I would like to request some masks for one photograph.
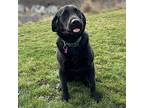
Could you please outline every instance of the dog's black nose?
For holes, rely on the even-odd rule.
[[[71,21],[71,25],[76,25],[74,26],[79,25],[81,24],[81,21],[78,19],[72,19]]]

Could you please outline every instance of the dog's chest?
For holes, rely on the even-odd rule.
[[[68,50],[66,54],[65,55],[66,59],[65,57],[65,64],[64,64],[67,69],[72,70],[80,70],[82,68],[86,67],[88,63],[87,64],[88,60],[87,57],[83,49],[82,51],[82,48],[78,47],[77,47],[73,48],[68,48]]]
[[[78,47],[67,47],[67,49],[63,49],[63,50],[66,56],[71,56],[69,57],[75,56],[79,56],[81,51],[82,50]],[[73,61],[73,60],[78,58],[75,57],[71,60]],[[66,50],[68,51],[65,51]],[[66,52],[67,53],[65,53],[65,52]]]
[[[64,65],[65,67],[65,73],[68,79],[75,80],[80,80],[86,76],[88,72],[88,66],[85,59],[80,58],[82,57],[77,58],[79,57],[74,57],[71,59],[66,61]]]
[[[85,58],[82,56],[73,56],[72,58],[68,59],[66,59],[65,63],[64,61],[65,68],[69,70],[73,70],[74,71],[75,70],[76,71],[80,70],[85,67],[87,66],[87,62],[86,58]]]

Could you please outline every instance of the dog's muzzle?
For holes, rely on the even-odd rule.
[[[81,31],[82,27],[82,23],[80,19],[76,18],[75,18],[71,20],[70,23],[70,27],[72,31],[72,32],[77,33]]]

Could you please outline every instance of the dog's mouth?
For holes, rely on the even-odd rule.
[[[63,34],[67,34],[68,36],[68,34],[79,33],[81,32],[81,28],[79,27],[74,27],[76,28],[72,28],[71,30],[63,30],[62,32]]]
[[[73,31],[75,33],[77,33],[81,31],[81,29],[79,28],[74,28]]]

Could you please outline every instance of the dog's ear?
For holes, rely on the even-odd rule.
[[[81,13],[83,22],[84,24],[84,28],[86,24],[86,18],[84,14],[82,13]]]
[[[57,32],[59,28],[58,27],[58,14],[56,14],[53,19],[52,22],[51,27],[52,25],[52,30],[53,32]]]

